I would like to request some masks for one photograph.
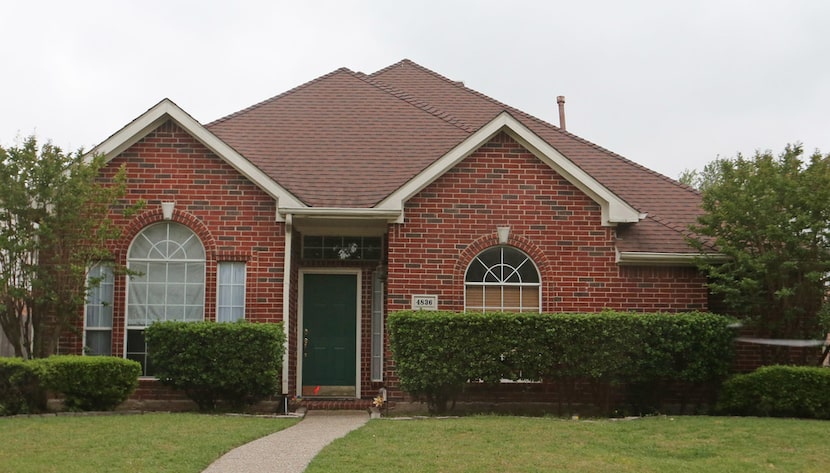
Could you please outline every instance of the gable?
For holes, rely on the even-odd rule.
[[[630,223],[637,222],[643,217],[639,212],[594,179],[528,129],[508,113],[504,112],[473,133],[469,137],[381,202],[377,207],[384,209],[402,209],[406,201],[446,172],[499,133],[506,133],[564,178],[587,195],[599,205],[602,211],[601,222],[603,226],[612,226],[621,223]],[[399,222],[406,218],[402,213]]]
[[[189,115],[168,99],[164,99],[156,105],[91,150],[89,155],[103,154],[107,160],[111,160],[168,121],[173,122],[212,152],[226,162],[277,201],[278,205],[299,206],[303,205],[290,193],[233,149],[205,128]],[[282,218],[277,214],[276,219]]]

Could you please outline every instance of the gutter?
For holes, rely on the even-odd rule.
[[[672,252],[668,253],[648,252],[631,252],[617,251],[616,263],[623,265],[644,265],[648,266],[659,265],[686,266],[695,266],[698,260],[703,257],[717,261],[723,261],[727,259],[724,255],[716,253],[709,254]]]

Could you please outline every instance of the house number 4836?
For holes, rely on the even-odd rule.
[[[433,295],[412,295],[412,310],[437,310],[437,296]]]

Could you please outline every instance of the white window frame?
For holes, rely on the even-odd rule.
[[[386,271],[376,270],[372,276],[371,326],[371,339],[370,344],[371,358],[370,369],[372,382],[383,382],[384,346],[384,326],[383,322],[384,294],[384,283],[383,276]]]
[[[135,304],[131,298],[139,283],[135,279],[146,277],[146,275],[128,276],[126,287],[126,309],[123,357],[127,359],[130,354],[142,356],[143,362],[143,377],[153,377],[147,372],[148,352],[145,344],[142,351],[129,351],[129,336],[131,332],[143,332],[152,322],[166,320],[187,320],[188,309],[202,307],[200,320],[190,319],[190,321],[203,321],[205,316],[206,256],[204,245],[192,229],[182,224],[170,221],[164,221],[147,226],[138,233],[131,243],[127,253],[127,262],[128,268],[135,270],[134,265],[143,263],[152,264],[164,263],[164,286],[165,300],[168,296],[170,288],[169,272],[171,264],[184,264],[183,296],[186,302],[179,305],[182,310],[183,317],[168,317],[169,304],[163,305],[164,315],[150,322],[149,307],[156,304],[150,304],[150,283],[145,283],[142,289],[146,291],[143,303]],[[188,282],[188,269],[201,271],[201,300],[195,304],[186,301],[188,285],[193,287],[200,283]],[[130,320],[130,312],[134,306],[145,306],[144,324],[138,324]],[[144,243],[149,243],[148,256],[138,257],[132,254],[136,244],[141,238],[145,239]],[[155,242],[146,236],[155,228],[162,225],[166,226],[166,238]],[[173,226],[185,229],[190,233],[181,242],[170,239]],[[185,246],[193,240],[199,245],[191,248],[199,251],[196,256],[186,254]],[[160,257],[149,257],[152,252],[158,253]]]
[[[536,288],[538,295],[537,307],[535,311],[541,313],[542,309],[542,283],[541,274],[536,264],[531,257],[521,250],[512,246],[500,245],[485,249],[476,255],[472,260],[465,271],[464,282],[464,311],[475,310],[476,312],[501,311],[513,312],[512,307],[505,311],[504,296],[504,287],[517,287],[521,290],[525,287],[531,287]],[[485,279],[488,274],[492,276],[497,280],[491,282],[485,281],[467,281],[468,273],[475,264],[485,267]],[[482,305],[470,310],[468,303],[468,287],[482,287]],[[485,305],[487,287],[498,289],[502,295],[499,307],[492,307]],[[524,256],[525,260],[515,267],[504,261],[504,250],[514,251]],[[519,271],[525,264],[530,264],[535,271],[537,282],[525,282],[521,280],[521,275]],[[494,251],[500,251],[499,262],[488,267],[480,258],[483,254]],[[508,282],[514,274],[520,278],[520,282]],[[514,309],[524,313],[521,303],[525,299],[520,295],[520,306]],[[504,274],[506,269],[508,273]]]
[[[247,269],[247,264],[243,261],[222,261],[217,264],[217,295],[216,322],[233,322],[245,319],[245,309]],[[237,304],[232,299],[223,305],[222,291],[227,288],[241,288],[241,303]],[[223,280],[222,276],[223,272],[222,267],[230,267],[230,274],[233,275],[237,273],[233,269],[239,266],[242,267],[241,281],[232,280],[230,281]],[[221,316],[223,309],[228,309],[232,316],[227,320],[222,320]]]
[[[89,289],[84,307],[83,355],[101,355],[110,356],[112,353],[112,330],[114,290],[114,275],[111,267],[103,263],[96,263],[89,268],[87,272],[87,287],[89,287],[89,281],[94,278],[101,278],[97,286]],[[109,332],[109,348],[106,353],[89,353],[88,336],[89,332]],[[109,325],[100,325],[90,326],[90,311],[95,308],[99,310],[99,320],[105,313],[109,313]],[[109,297],[105,297],[106,291],[107,288]]]

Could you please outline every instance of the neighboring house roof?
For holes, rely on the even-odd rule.
[[[401,221],[403,202],[499,132],[506,132],[602,205],[604,225],[617,225],[619,262],[686,262],[694,252],[684,240],[688,225],[701,213],[700,196],[696,191],[561,129],[464,86],[406,59],[369,75],[342,68],[293,89],[203,126],[170,101],[165,99],[93,150],[115,156],[167,119],[171,119],[277,199],[280,212],[345,218],[382,218]]]

